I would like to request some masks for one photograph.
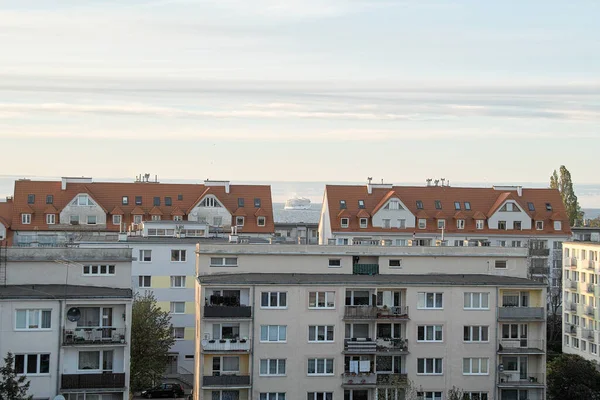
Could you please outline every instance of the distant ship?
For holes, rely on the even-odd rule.
[[[289,210],[306,210],[311,209],[311,203],[310,199],[301,197],[295,197],[291,199],[289,199],[286,201],[284,209]]]

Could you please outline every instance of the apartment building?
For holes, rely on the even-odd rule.
[[[15,370],[19,376],[25,375],[31,384],[28,394],[38,399],[50,399],[61,393],[67,400],[129,400],[130,340],[132,293],[130,285],[131,267],[131,249],[40,248],[2,247],[0,251],[0,267],[3,279],[0,286],[0,354],[4,357],[9,351],[15,355]]]
[[[600,357],[598,351],[600,324],[599,300],[600,294],[600,284],[599,280],[600,266],[600,241],[581,241],[579,242],[567,242],[563,244],[565,262],[563,276],[563,288],[564,292],[563,299],[563,330],[564,334],[563,345],[563,352],[567,353],[576,354],[593,361],[600,362]]]
[[[318,232],[320,213],[320,209],[316,208],[304,209],[286,209],[282,207],[274,207],[273,213],[275,224],[275,241],[279,243],[296,244],[318,244]]]
[[[443,400],[453,385],[469,393],[471,399],[534,400],[545,398],[546,330],[546,285],[526,278],[527,248],[471,247],[366,247],[267,245],[199,245],[197,253],[197,309],[195,399],[227,400],[270,399],[354,400],[401,399],[409,383],[422,399]]]

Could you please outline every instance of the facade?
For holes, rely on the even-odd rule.
[[[61,393],[67,400],[129,400],[130,340],[132,293],[130,285],[131,265],[131,250],[125,249],[40,248],[36,249],[4,247],[0,250],[0,266],[6,278],[5,284],[0,287],[0,354],[4,355],[11,351],[15,356],[15,369],[19,375],[26,375],[31,384],[29,394],[36,398],[52,398]]]
[[[599,308],[600,287],[598,279],[600,267],[600,241],[592,242],[593,241],[579,242],[567,242],[563,244],[564,258],[565,262],[563,276],[564,301],[563,306],[563,330],[564,334],[563,343],[563,352],[579,355],[589,360],[600,362],[600,357],[598,351],[600,324],[600,313]]]
[[[285,208],[281,207],[279,208],[274,206],[273,213],[275,224],[275,239],[278,243],[295,244],[318,244],[318,232],[320,213],[320,209],[315,207],[306,209],[289,207]]]
[[[596,242],[600,242],[600,227],[580,227],[576,226],[571,228],[572,230],[572,240],[575,241]]]
[[[372,247],[359,249],[336,246],[246,245],[199,245],[197,254],[197,314],[195,398],[216,400],[284,399],[353,400],[401,399],[409,383],[425,399],[445,399],[448,388],[456,386],[470,393],[472,399],[545,399],[545,377],[546,285],[526,278],[527,248],[462,247]]]

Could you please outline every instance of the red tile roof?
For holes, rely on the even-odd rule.
[[[12,220],[13,216],[13,203],[12,201],[8,201],[6,202],[0,202],[0,223],[2,223],[5,227],[9,228],[11,225]]]
[[[439,233],[436,223],[428,223],[426,229],[410,228],[403,229],[374,227],[370,224],[365,228],[360,228],[358,218],[350,218],[348,228],[340,228],[340,216],[349,217],[357,217],[360,210],[358,206],[359,199],[364,201],[366,211],[375,215],[374,210],[383,205],[387,199],[397,196],[413,215],[419,218],[431,219],[431,216],[442,218],[447,214],[456,216],[460,211],[461,219],[465,219],[465,228],[459,230],[455,224],[446,224],[445,233],[482,234],[507,233],[528,235],[533,234],[545,234],[566,235],[571,233],[568,220],[558,189],[531,189],[523,188],[521,197],[516,191],[481,188],[429,186],[416,187],[412,186],[395,186],[390,189],[374,187],[369,195],[366,185],[327,185],[325,189],[332,231],[337,232],[416,232]],[[527,205],[528,201],[534,204],[536,216],[541,216],[546,221],[557,218],[563,222],[561,231],[555,231],[552,223],[545,223],[542,231],[536,230],[534,224],[531,230],[503,231],[488,228],[486,224],[483,230],[476,230],[475,219],[486,219],[486,215],[491,215],[508,199],[515,201],[524,212],[534,218]],[[339,206],[341,200],[345,200],[346,209],[340,211]],[[442,211],[435,208],[435,200],[441,201]],[[423,202],[423,209],[417,209],[416,204],[417,200]],[[454,202],[460,202],[461,210],[455,210]],[[553,211],[546,211],[546,203],[551,203]],[[470,202],[470,209],[465,209],[465,202]]]

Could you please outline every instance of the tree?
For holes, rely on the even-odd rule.
[[[0,400],[30,400],[34,397],[31,395],[26,395],[29,389],[30,383],[25,376],[17,377],[14,367],[14,358],[13,354],[9,352],[4,359],[4,366],[0,367]]]
[[[406,375],[400,374],[393,374],[391,375],[379,375],[377,382],[377,396],[378,400],[385,400],[391,397],[385,393],[391,391],[397,393],[397,398],[405,400],[420,400],[418,393],[423,390],[416,388],[414,384],[411,380],[407,379]]]
[[[582,222],[583,218],[583,214],[574,191],[570,172],[568,170],[563,164],[559,170],[560,176],[555,169],[550,179],[550,188],[558,189],[561,195],[562,200],[566,210],[570,226],[574,226],[577,224]]]
[[[132,310],[131,353],[131,387],[135,392],[150,387],[161,378],[168,364],[168,351],[174,343],[169,313],[160,309],[157,305],[155,297],[150,291],[143,296],[135,294]]]
[[[600,372],[597,368],[595,363],[587,360],[577,355],[569,354],[562,354],[548,364],[548,377],[547,388],[548,398],[552,400],[559,400],[571,398],[573,399],[600,400]]]
[[[469,394],[465,392],[461,389],[453,386],[452,389],[449,390],[447,394],[447,400],[470,400]]]

